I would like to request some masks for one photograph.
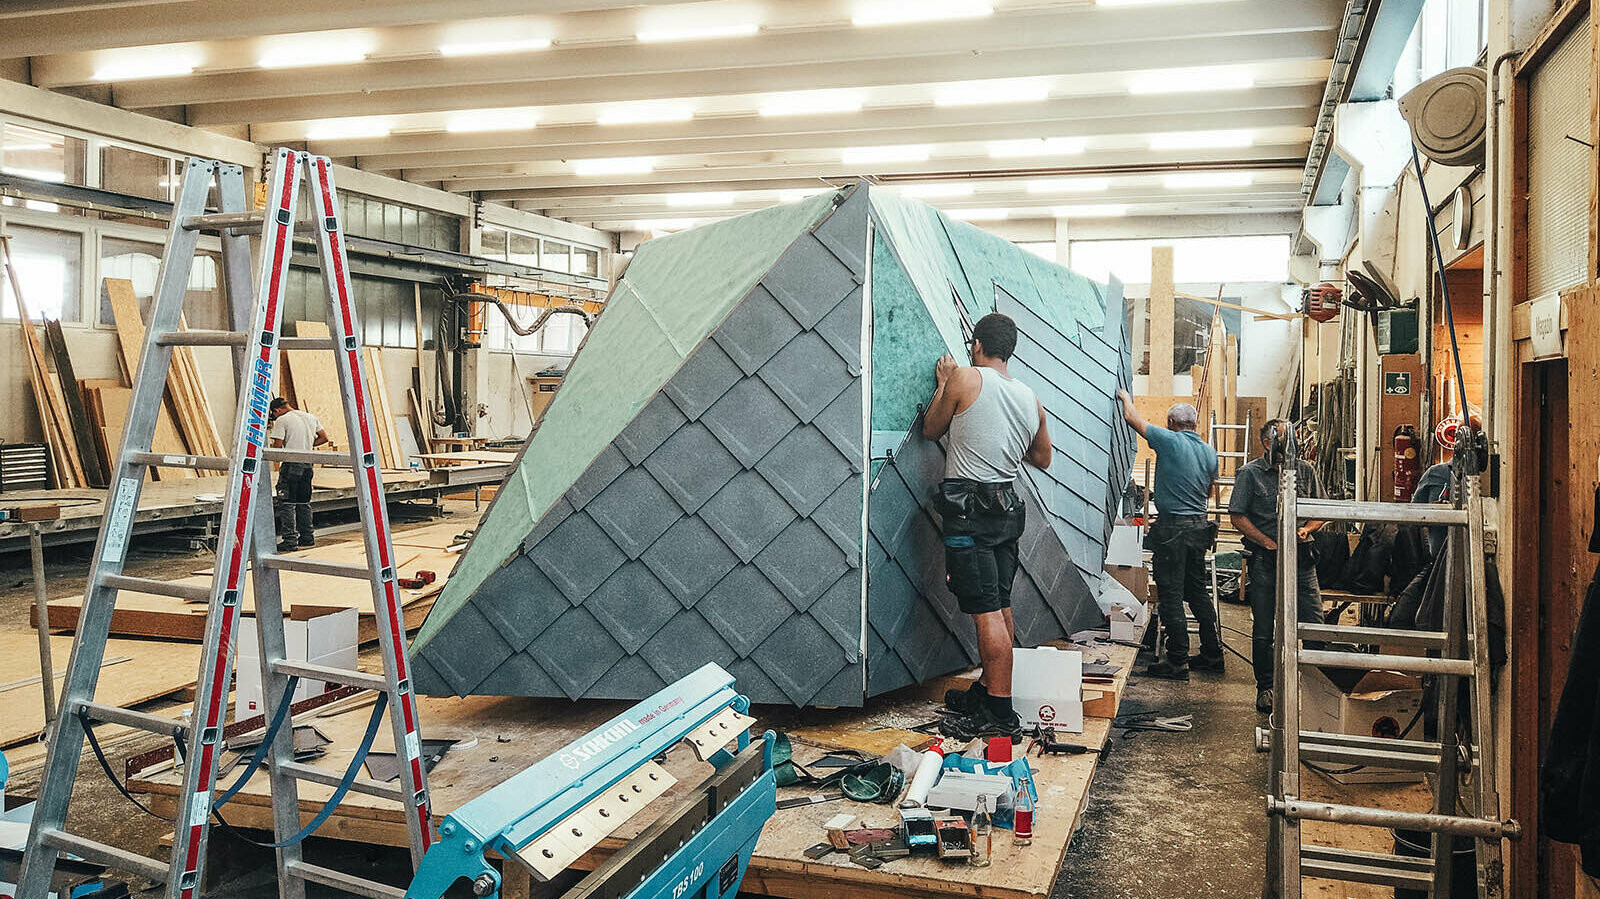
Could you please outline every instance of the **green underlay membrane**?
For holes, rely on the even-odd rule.
[[[646,404],[797,238],[824,220],[841,192],[834,191],[646,242],[639,249],[568,370],[538,429],[495,497],[469,549],[463,555],[414,642],[413,652],[425,645],[491,574],[517,552],[532,527]]]
[[[872,348],[871,427],[873,431],[906,432],[915,420],[918,406],[929,402],[935,386],[934,366],[937,359],[947,353],[959,353],[961,345],[958,329],[953,336],[944,335],[881,235],[874,238],[872,262]]]

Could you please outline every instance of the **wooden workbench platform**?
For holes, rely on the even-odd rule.
[[[892,805],[863,805],[844,800],[778,811],[765,828],[745,881],[745,891],[801,899],[826,896],[881,897],[977,896],[1013,899],[1048,895],[1086,801],[1098,754],[1030,758],[1040,798],[1032,846],[1014,847],[1009,832],[996,832],[993,866],[975,869],[921,857],[894,860],[875,871],[856,866],[839,853],[812,862],[801,853],[822,839],[821,823],[844,810],[859,814],[867,825],[889,826],[899,821]],[[419,708],[425,737],[466,741],[446,754],[429,777],[435,820],[596,727],[632,703],[486,697],[448,698],[422,697]],[[756,708],[757,729],[778,728],[790,734],[801,763],[834,749],[858,744],[880,752],[920,736],[900,729],[929,720],[951,679],[943,679],[875,699],[867,709],[803,710]],[[399,807],[371,797],[352,793],[317,833],[326,837],[395,846],[407,842]],[[342,773],[371,713],[364,704],[297,721],[314,725],[334,743],[316,765]],[[259,773],[230,805],[229,823],[252,828],[270,828],[270,805]],[[662,809],[699,783],[711,770],[680,750],[669,757],[667,767],[680,782],[658,805]],[[150,793],[157,812],[172,813],[179,780],[169,769],[135,777],[134,788]],[[1107,644],[1086,649],[1086,660],[1106,660],[1121,667],[1115,686],[1120,697],[1136,652],[1133,648]],[[650,817],[629,823],[577,865],[587,869],[649,824]],[[1096,747],[1106,745],[1111,721],[1089,718],[1082,734],[1061,737]],[[331,793],[331,788],[302,784],[302,816],[307,822]],[[805,788],[781,790],[780,796],[805,794]],[[515,876],[508,878],[508,891],[518,892]],[[385,735],[374,748],[384,750]]]

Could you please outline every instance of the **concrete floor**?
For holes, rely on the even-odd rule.
[[[1093,785],[1082,827],[1073,841],[1052,896],[1139,899],[1182,896],[1253,897],[1260,895],[1266,831],[1261,799],[1267,760],[1253,751],[1253,731],[1261,719],[1254,710],[1254,687],[1247,662],[1230,654],[1225,675],[1196,675],[1186,684],[1134,676],[1124,700],[1123,714],[1145,711],[1193,716],[1194,729],[1184,733],[1114,731],[1109,752]],[[170,825],[138,812],[109,785],[91,756],[81,770],[82,793],[74,806],[70,825],[75,831],[155,855]],[[270,854],[214,827],[210,895],[232,899],[270,899],[277,895]],[[25,628],[32,591],[26,554],[0,557],[0,628]],[[364,869],[367,876],[391,880],[404,874],[404,860],[391,851],[337,846],[339,868]],[[81,591],[87,570],[88,548],[52,554],[49,579],[51,596]],[[161,553],[133,552],[128,573],[159,578],[193,570],[204,553]],[[107,748],[113,768],[120,773],[123,758],[159,744],[141,736]],[[35,795],[38,770],[16,772],[7,792],[12,797]],[[1224,624],[1247,632],[1250,614],[1242,606],[1223,606]],[[1248,638],[1225,631],[1226,643],[1248,654]],[[326,844],[313,850],[314,856],[330,850]],[[313,897],[336,894],[317,890]]]

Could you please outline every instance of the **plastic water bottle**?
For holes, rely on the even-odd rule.
[[[993,823],[988,807],[988,796],[980,795],[972,818],[970,828],[972,843],[972,849],[969,859],[969,864],[974,867],[988,867],[991,862],[993,830]]]

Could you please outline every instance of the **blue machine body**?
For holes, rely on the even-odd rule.
[[[406,894],[406,899],[439,899],[460,880],[478,884],[477,896],[499,897],[501,874],[484,857],[491,850],[512,865],[519,851],[639,767],[654,760],[725,709],[747,714],[750,702],[734,689],[734,678],[717,664],[708,664],[452,812],[438,825],[439,838],[427,852]],[[628,894],[628,898],[716,899],[736,893],[764,824],[776,810],[776,783],[772,768],[773,734],[764,735],[760,776]],[[707,760],[720,771],[750,746],[749,730],[740,733],[733,746],[712,754]]]

